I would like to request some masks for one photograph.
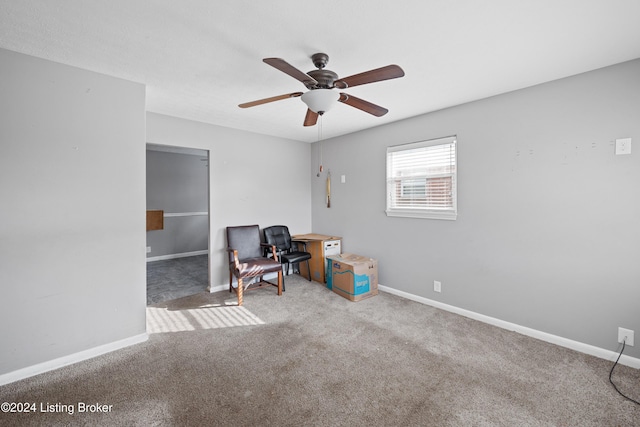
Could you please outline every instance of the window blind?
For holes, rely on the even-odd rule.
[[[387,216],[402,216],[455,219],[457,213],[456,202],[456,137],[447,137],[438,139],[388,147],[387,152]]]

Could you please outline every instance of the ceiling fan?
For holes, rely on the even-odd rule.
[[[280,58],[264,58],[264,62],[300,81],[306,86],[308,92],[296,92],[267,98],[245,103],[239,104],[239,108],[246,108],[295,97],[300,97],[308,107],[303,126],[312,126],[316,124],[319,116],[325,113],[338,101],[371,114],[378,117],[385,115],[388,111],[387,109],[351,95],[335,90],[345,89],[356,86],[400,77],[404,76],[404,71],[397,65],[389,65],[340,79],[336,73],[325,68],[329,59],[328,55],[324,53],[316,53],[310,57],[314,65],[317,69],[304,73]]]

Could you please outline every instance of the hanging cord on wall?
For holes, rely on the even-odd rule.
[[[616,361],[611,369],[609,376],[609,380],[612,385],[617,392],[623,397],[628,400],[640,406],[640,402],[637,401],[627,396],[621,392],[620,391],[614,383],[612,379],[612,375],[615,368],[625,348],[626,343],[626,339],[624,339],[622,349]]]
[[[330,168],[327,173],[326,186],[326,204],[327,208],[331,208],[331,173]]]

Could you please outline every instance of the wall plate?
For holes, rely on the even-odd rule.
[[[615,152],[616,156],[617,155],[631,154],[631,142],[632,142],[631,138],[624,138],[622,139],[616,139]]]

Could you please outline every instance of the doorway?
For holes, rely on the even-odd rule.
[[[147,306],[205,291],[209,286],[209,150],[151,144],[146,145],[146,201],[147,211],[155,211],[161,219],[160,225],[147,232]]]

